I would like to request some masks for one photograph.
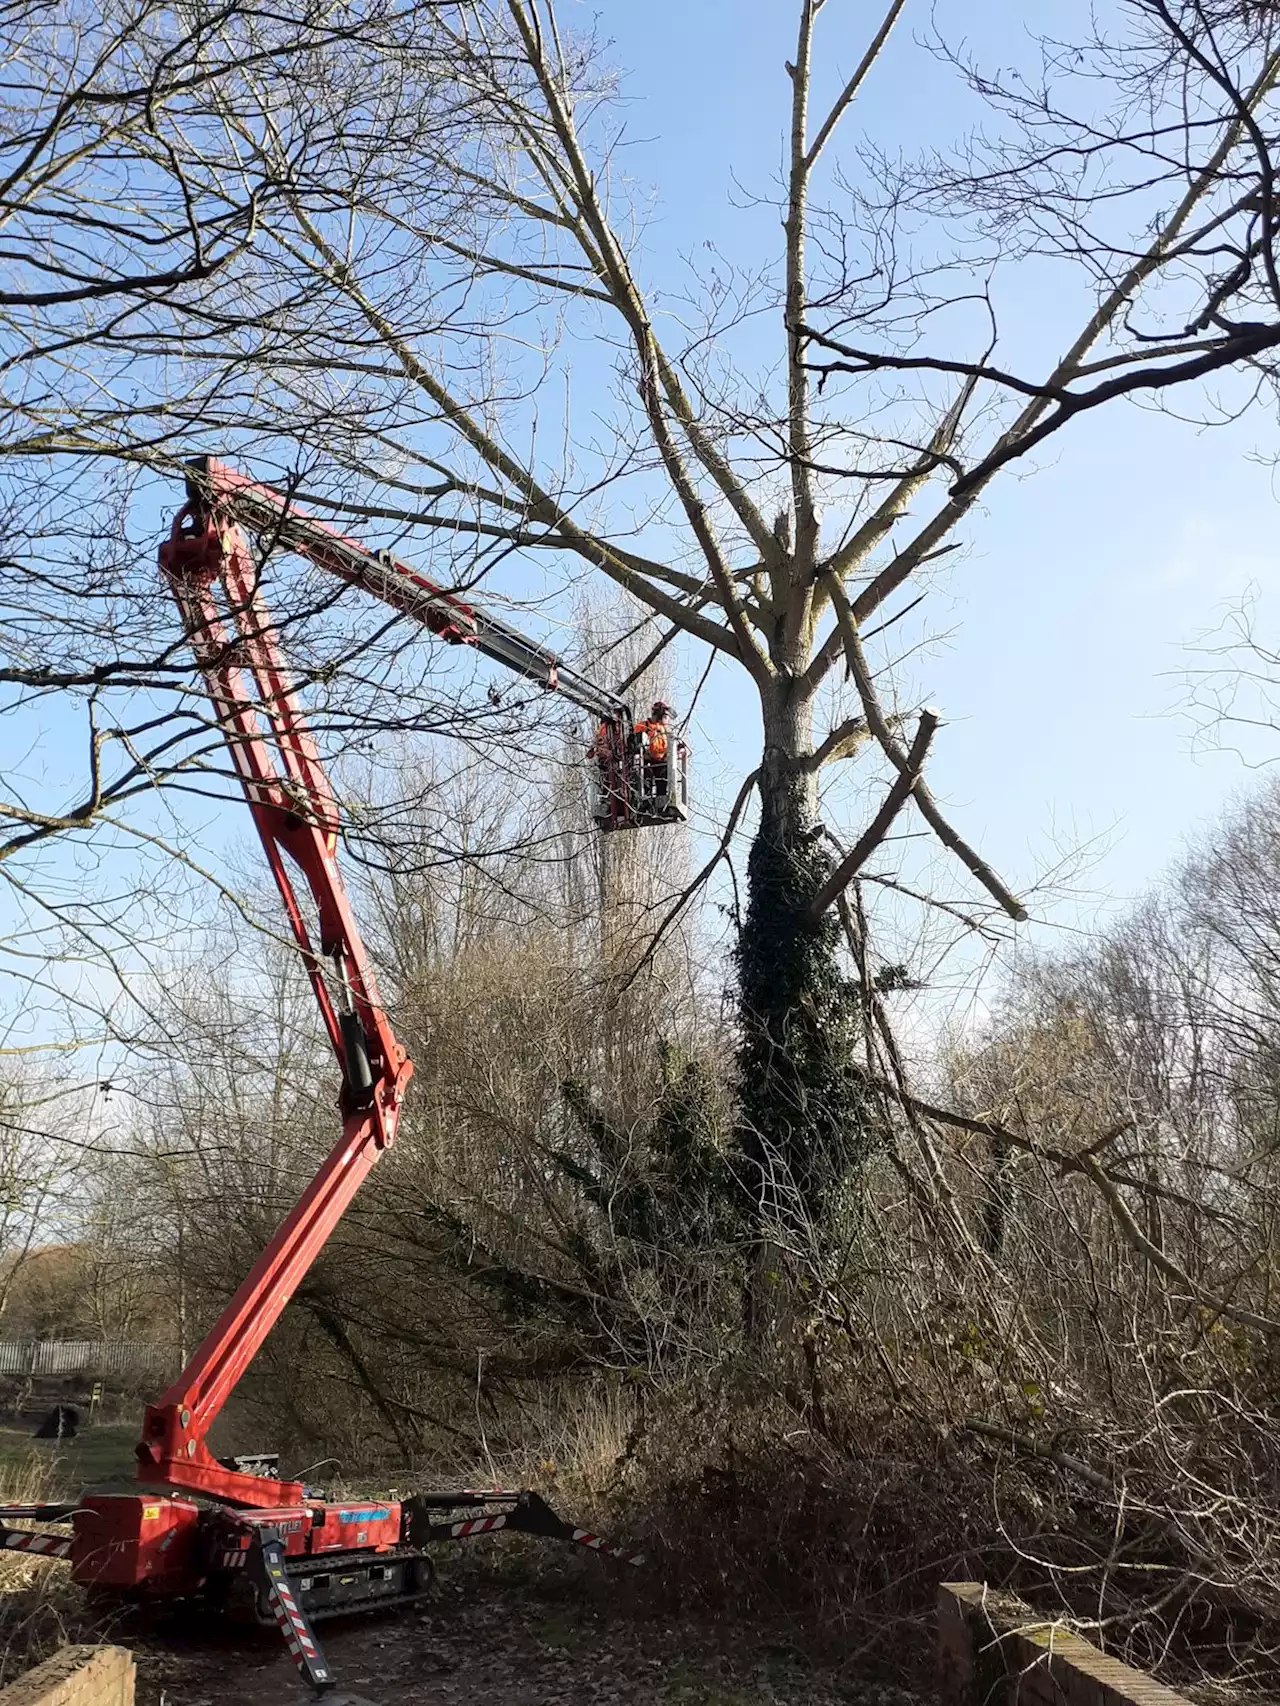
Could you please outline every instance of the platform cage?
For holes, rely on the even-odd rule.
[[[656,759],[642,743],[628,743],[628,750],[620,754],[612,753],[606,758],[594,757],[588,761],[592,819],[602,831],[687,822],[689,815],[689,746],[682,739],[674,738],[669,742],[665,758]]]

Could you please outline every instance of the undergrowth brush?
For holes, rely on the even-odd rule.
[[[27,1553],[0,1550],[0,1686],[71,1642],[101,1638],[101,1624],[83,1589],[72,1582],[68,1562]],[[0,1503],[34,1503],[59,1497],[62,1491],[56,1459],[33,1449],[25,1459],[0,1466]],[[44,1525],[31,1524],[38,1532],[64,1532]]]

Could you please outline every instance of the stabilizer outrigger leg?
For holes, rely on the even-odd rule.
[[[577,1544],[627,1564],[640,1567],[645,1559],[642,1551],[616,1545],[594,1531],[570,1523],[561,1518],[538,1493],[530,1490],[488,1489],[459,1492],[418,1494],[402,1502],[406,1538],[418,1547],[437,1541],[470,1539],[505,1528]],[[460,1517],[458,1511],[483,1507],[485,1514]],[[445,1520],[437,1520],[444,1512]]]
[[[637,1567],[643,1564],[645,1555],[640,1551],[619,1546],[594,1532],[571,1524],[561,1518],[536,1492],[526,1491],[521,1494],[506,1526],[512,1529],[570,1542]]]
[[[73,1542],[70,1532],[58,1534],[11,1528],[8,1523],[14,1519],[53,1524],[66,1524],[77,1511],[73,1502],[0,1506],[0,1550],[21,1551],[56,1559],[65,1559],[70,1556]]]
[[[290,1584],[286,1568],[286,1554],[283,1542],[273,1530],[258,1531],[249,1555],[250,1568],[256,1576],[266,1601],[285,1641],[288,1651],[304,1680],[317,1696],[326,1695],[333,1685],[332,1675],[311,1625]],[[334,1697],[329,1695],[330,1706],[337,1706]]]

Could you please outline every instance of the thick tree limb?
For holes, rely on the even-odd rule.
[[[880,808],[858,840],[832,872],[811,903],[808,914],[815,923],[850,883],[866,861],[880,845],[896,817],[918,784],[929,747],[940,720],[934,711],[927,709],[921,713],[916,734],[906,757],[906,763],[891,786]]]
[[[1251,1329],[1268,1334],[1280,1334],[1280,1321],[1240,1307],[1224,1299],[1215,1297],[1198,1285],[1191,1276],[1145,1235],[1115,1185],[1093,1155],[1086,1153],[1080,1157],[1082,1167],[1104,1198],[1125,1240],[1152,1266],[1179,1285],[1201,1306]]]
[[[892,0],[883,20],[857,67],[837,98],[809,148],[805,160],[806,169],[812,170],[824,147],[854,99],[859,89],[874,66],[906,4],[906,0]]]
[[[870,731],[864,717],[847,717],[827,733],[809,756],[801,761],[799,768],[806,773],[816,773],[828,764],[845,759],[860,750],[870,738]]]
[[[787,346],[787,449],[795,527],[792,581],[805,586],[812,580],[817,551],[818,531],[813,478],[809,465],[812,459],[810,381],[803,359],[803,348],[798,328],[804,321],[807,300],[806,249],[810,164],[806,138],[813,30],[821,0],[800,0],[800,21],[795,63],[786,67],[793,87],[789,146],[790,156],[785,224],[785,315]],[[798,614],[794,599],[789,610],[794,631]]]
[[[831,629],[817,647],[804,679],[806,686],[817,688],[843,650],[842,632],[838,622],[833,622]],[[922,590],[892,615],[864,633],[863,638],[871,638],[901,620],[922,603],[927,594]],[[961,541],[952,541],[927,554],[917,562],[917,567],[961,548]]]
[[[576,203],[604,270],[604,281],[631,332],[641,366],[640,397],[665,470],[720,593],[720,601],[738,644],[739,659],[761,683],[773,678],[774,669],[753,633],[712,523],[669,427],[662,403],[667,391],[662,379],[663,361],[648,313],[621,246],[605,216],[596,192],[596,180],[583,155],[571,114],[564,99],[561,82],[547,62],[535,18],[523,0],[508,0],[508,9],[519,32],[571,176]],[[744,497],[725,464],[724,471],[739,500],[724,492],[738,514]]]
[[[1047,1462],[1080,1479],[1096,1490],[1110,1496],[1116,1492],[1114,1481],[1072,1454],[1041,1444],[1030,1437],[1002,1426],[971,1418],[959,1424],[957,1431],[1005,1444],[1021,1454]]]
[[[909,773],[906,752],[894,736],[882,709],[862,648],[855,619],[843,587],[832,573],[827,578],[836,615],[843,637],[846,655],[871,731],[890,760],[902,774]],[[923,778],[916,776],[912,790],[917,808],[943,844],[961,860],[975,878],[1015,921],[1024,921],[1028,916],[1026,908],[1011,892],[996,873],[944,818]]]
[[[1010,462],[1030,452],[1073,417],[1122,396],[1165,389],[1246,363],[1280,346],[1280,322],[1269,325],[1244,328],[1211,349],[1166,366],[1147,367],[1115,377],[1088,390],[1062,395],[1046,416],[1015,439],[1006,438],[953,484],[950,494],[956,499],[984,486],[991,477]]]
[[[821,375],[836,373],[859,375],[882,371],[922,371],[964,376],[969,379],[994,383],[1029,397],[1058,402],[1067,400],[1071,394],[1061,386],[1047,387],[1043,382],[1029,381],[984,361],[978,362],[922,356],[904,356],[852,346],[814,328],[805,326],[803,333],[806,342],[817,345],[842,359],[809,364]]]
[[[1132,1121],[1117,1122],[1081,1151],[1070,1151],[1042,1143],[993,1120],[966,1115],[939,1107],[911,1094],[901,1085],[886,1084],[881,1087],[891,1092],[907,1107],[937,1123],[975,1134],[1035,1156],[1056,1166],[1064,1176],[1087,1171],[1087,1162],[1096,1162],[1097,1154],[1132,1127]],[[1240,1219],[1157,1182],[1110,1167],[1104,1170],[1107,1180],[1164,1202],[1169,1202],[1225,1224],[1240,1227],[1245,1224]]]

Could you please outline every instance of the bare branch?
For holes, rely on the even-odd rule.
[[[837,98],[809,148],[805,160],[806,168],[810,171],[881,54],[895,25],[905,6],[907,0],[892,0],[877,31],[854,72]]]
[[[843,640],[850,671],[858,690],[869,727],[886,755],[902,775],[910,774],[906,752],[895,738],[884,714],[863,652],[854,614],[843,588],[834,575],[827,574],[828,584]],[[944,818],[922,777],[916,776],[913,781],[912,794],[919,810],[943,844],[959,858],[982,885],[1012,918],[1022,922],[1028,915],[1026,910],[982,857],[967,844]]]
[[[938,724],[936,712],[925,710],[920,715],[916,734],[906,755],[906,761],[890,788],[883,803],[859,839],[831,873],[811,903],[808,915],[815,923],[856,876],[865,862],[883,841],[897,815],[919,783],[927,753]]]

